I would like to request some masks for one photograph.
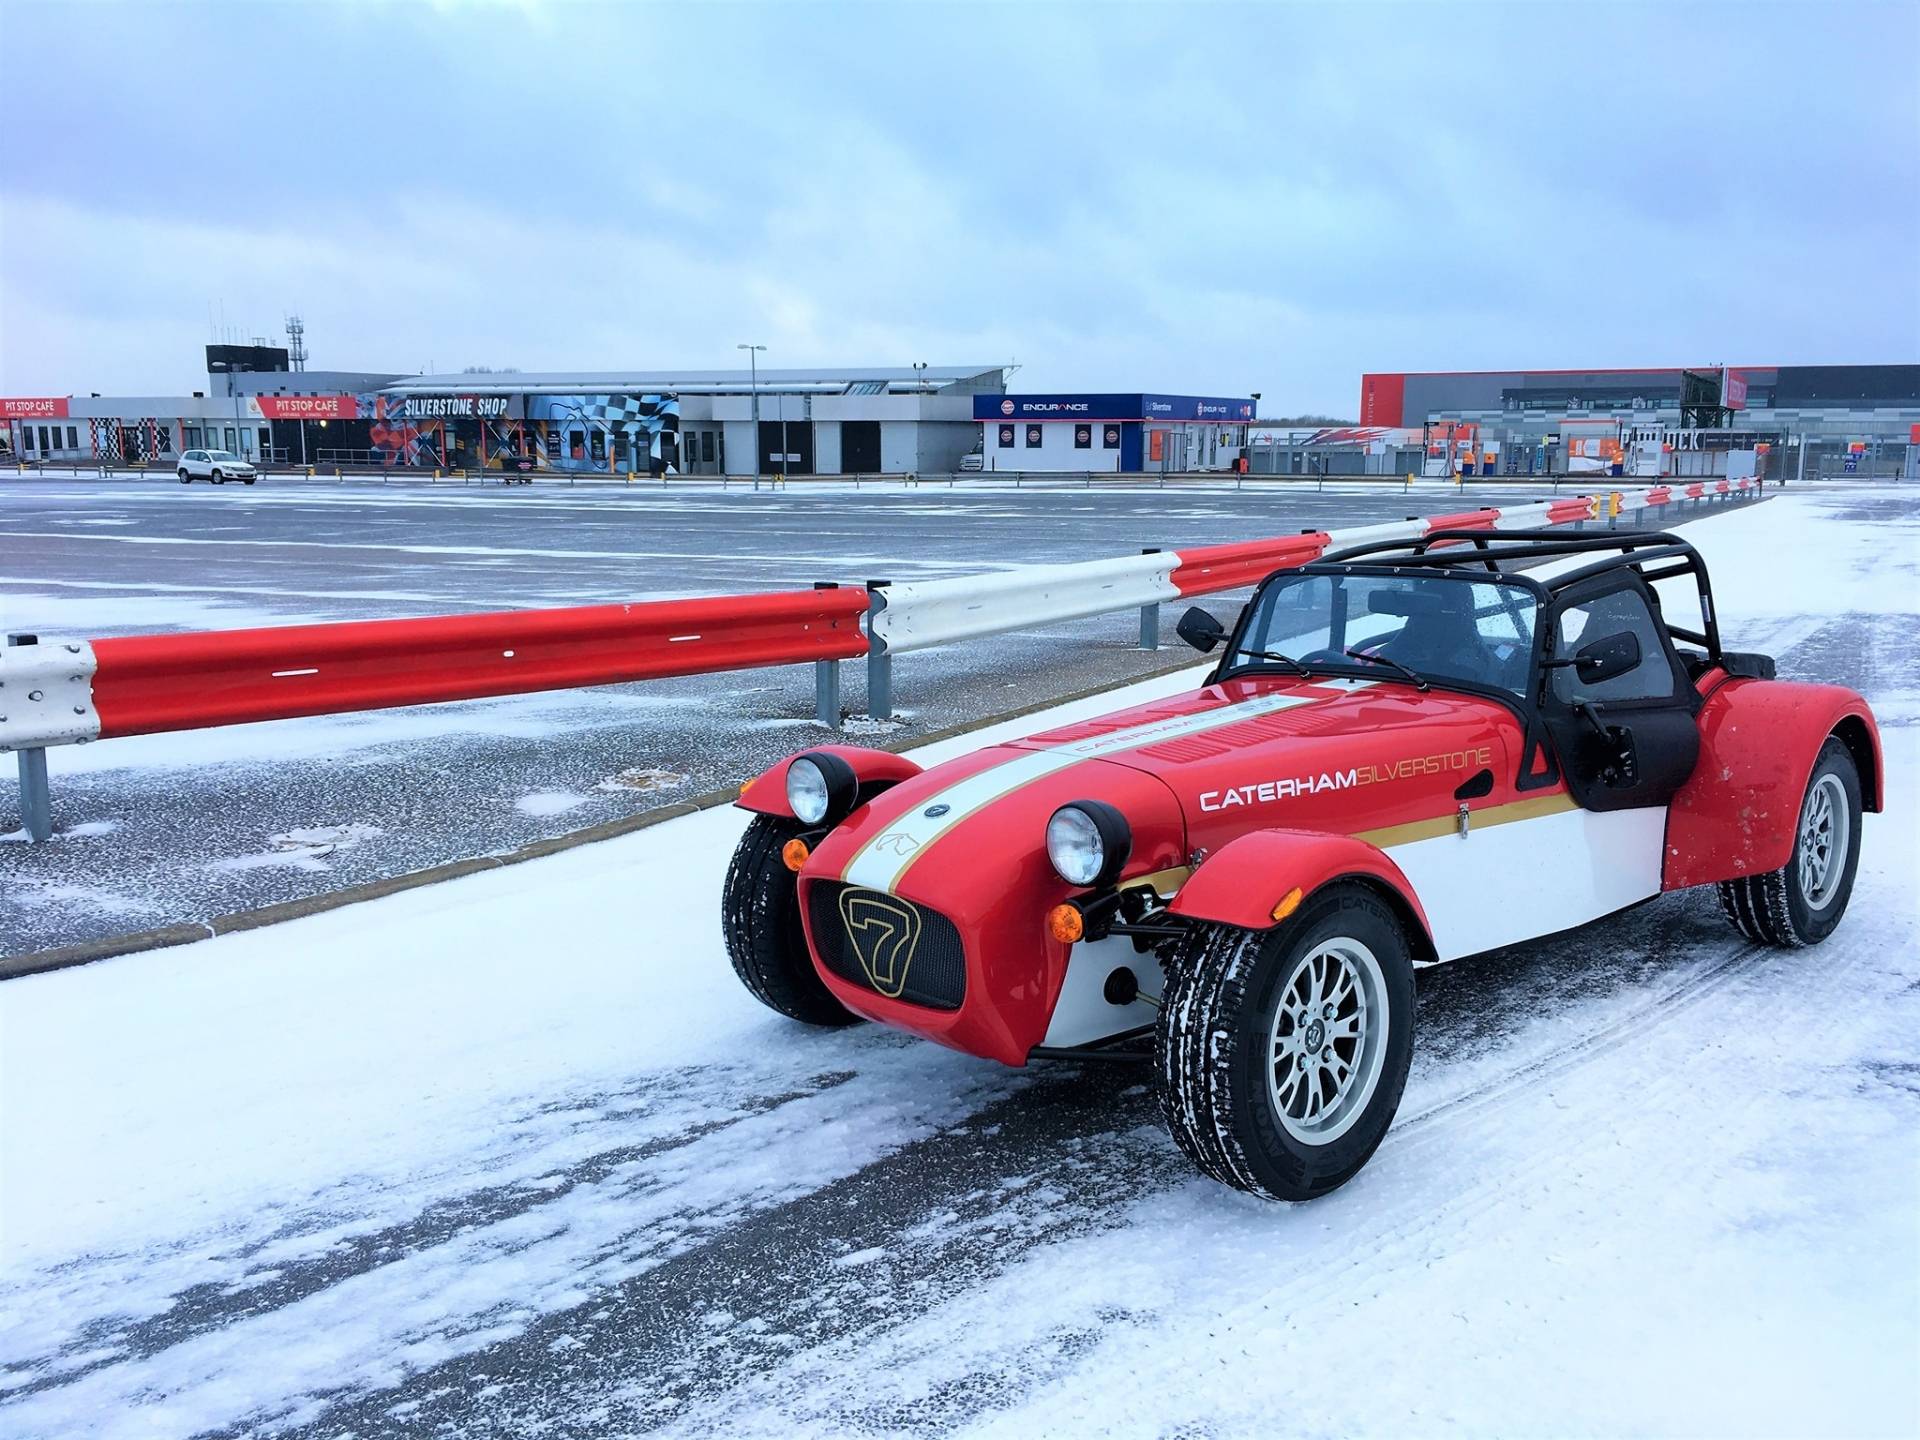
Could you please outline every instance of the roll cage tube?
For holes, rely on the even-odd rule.
[[[1612,568],[1635,568],[1648,583],[1692,574],[1698,587],[1704,630],[1698,632],[1663,621],[1670,635],[1705,648],[1710,663],[1721,663],[1723,653],[1707,567],[1692,545],[1672,532],[1650,531],[1577,536],[1541,529],[1499,531],[1447,528],[1415,540],[1382,541],[1351,547],[1322,557],[1318,564],[1338,566],[1366,557],[1365,563],[1399,569],[1449,571],[1478,568],[1517,581],[1526,577],[1501,569],[1504,563],[1597,554],[1605,558],[1547,578],[1544,588],[1554,593]]]

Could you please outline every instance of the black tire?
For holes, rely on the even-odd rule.
[[[1289,921],[1267,932],[1214,924],[1195,929],[1171,962],[1156,1031],[1155,1053],[1165,1120],[1178,1146],[1205,1174],[1233,1187],[1282,1200],[1308,1200],[1328,1193],[1360,1171],[1380,1143],[1400,1102],[1412,1053],[1414,993],[1411,954],[1400,922],[1376,892],[1359,883],[1336,883],[1314,894]],[[1364,1026],[1350,1049],[1292,1018],[1307,992],[1294,989],[1304,971],[1310,988],[1316,957],[1328,954],[1330,941],[1344,948],[1346,964],[1385,1012],[1386,1024]],[[1302,1136],[1314,1125],[1308,1114],[1283,1120],[1279,1098],[1286,1096],[1289,1109],[1307,1110],[1304,1092],[1274,1080],[1273,1046],[1297,1037],[1300,1056],[1338,1055],[1355,1066],[1351,1089],[1335,1089],[1324,1113],[1326,1140]],[[1359,1013],[1353,995],[1345,995],[1334,1023]],[[1285,1000],[1288,1017],[1275,1019]],[[1321,1071],[1312,1083],[1325,1089]]]
[[[1752,942],[1782,948],[1798,948],[1822,942],[1837,927],[1848,905],[1860,854],[1863,805],[1858,769],[1846,744],[1830,735],[1820,751],[1796,816],[1794,849],[1786,865],[1773,872],[1719,884],[1720,903],[1734,926]],[[1817,819],[1823,796],[1826,809],[1825,845],[1820,845],[1821,828],[1808,833],[1809,819]],[[1804,872],[1802,862],[1810,848],[1814,855]],[[1834,833],[1844,823],[1844,837]]]
[[[219,470],[215,469],[210,474],[210,482],[216,485],[224,484],[224,477]]]
[[[753,818],[735,851],[724,883],[722,924],[726,947],[734,970],[747,989],[766,1006],[790,1018],[816,1026],[845,1026],[860,1019],[837,1002],[819,977],[807,948],[798,904],[796,878],[780,857],[783,845],[803,832],[798,822],[762,815]]]
[[[188,471],[183,467],[177,471],[179,482],[186,485],[191,482],[191,477]]]

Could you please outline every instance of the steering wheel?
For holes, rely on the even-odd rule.
[[[1304,665],[1322,665],[1326,664],[1343,665],[1352,663],[1351,658],[1330,648],[1321,648],[1299,657],[1299,662]]]

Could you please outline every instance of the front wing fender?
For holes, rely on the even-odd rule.
[[[779,761],[744,786],[736,804],[739,808],[778,817],[793,818],[786,791],[786,772],[788,764],[800,754],[821,753],[834,755],[850,766],[858,782],[862,802],[878,792],[921,773],[922,767],[914,761],[894,753],[862,747],[822,744]]]
[[[1272,827],[1236,837],[1196,869],[1168,907],[1173,915],[1262,930],[1275,926],[1274,908],[1296,886],[1305,896],[1340,878],[1359,878],[1387,891],[1420,933],[1409,937],[1416,949],[1431,951],[1431,934],[1426,915],[1410,882],[1391,858],[1378,847],[1352,836]]]

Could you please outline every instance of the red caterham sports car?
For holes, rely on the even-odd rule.
[[[1232,1186],[1292,1201],[1319,1196],[1354,1176],[1383,1139],[1402,1093],[1414,1037],[1413,970],[1576,927],[1678,888],[1715,883],[1729,919],[1752,942],[1795,947],[1825,940],[1847,909],[1866,812],[1881,809],[1880,739],[1868,705],[1849,689],[1778,681],[1769,657],[1722,651],[1706,569],[1694,549],[1671,534],[1454,531],[1347,550],[1263,581],[1229,632],[1204,609],[1184,614],[1181,637],[1221,659],[1198,690],[922,768],[901,755],[836,745],[807,750],[749,783],[738,803],[754,814],[726,877],[723,922],[732,964],[752,993],[781,1014],[822,1026],[869,1018],[1010,1066],[1036,1058],[1133,1051],[1152,1064],[1172,1138],[1202,1171]]]

